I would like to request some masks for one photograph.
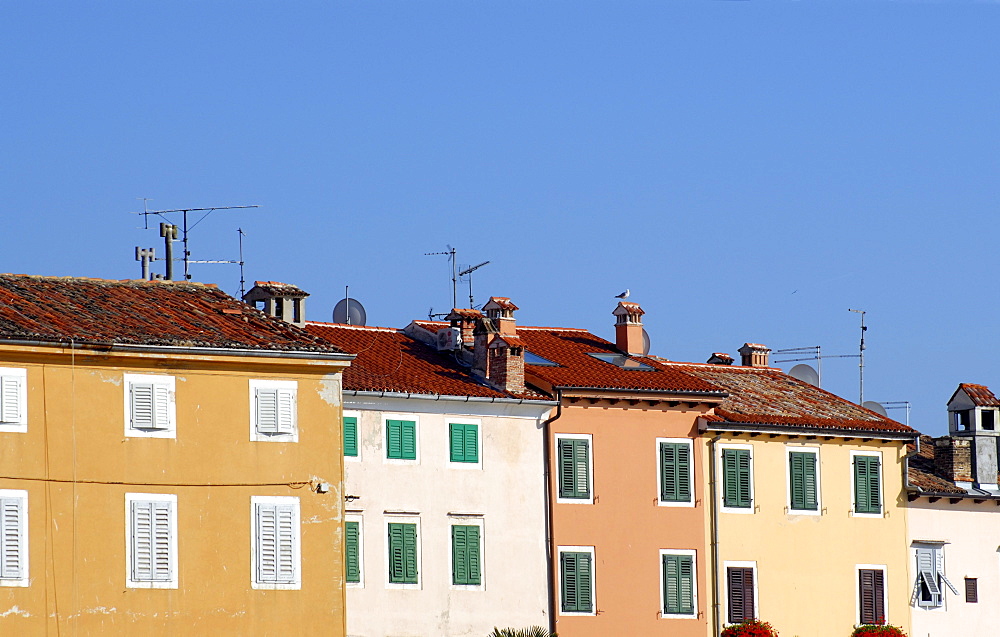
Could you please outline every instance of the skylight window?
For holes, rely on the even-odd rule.
[[[617,366],[623,369],[639,371],[655,371],[657,370],[653,367],[622,354],[606,353],[589,353],[589,355],[600,360]]]
[[[525,349],[523,354],[524,356],[524,363],[529,365],[548,366],[559,366],[558,364],[535,354],[526,349]]]

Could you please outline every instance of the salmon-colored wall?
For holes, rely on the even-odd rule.
[[[342,454],[340,373],[345,363],[256,358],[93,355],[39,349],[24,352],[0,348],[2,365],[27,368],[28,433],[0,432],[0,488],[28,491],[29,587],[0,587],[1,632],[22,635],[74,634],[131,635],[344,635],[344,573],[342,543]],[[125,493],[160,493],[176,495],[178,588],[174,589],[139,589],[126,587]],[[251,590],[251,496],[295,496],[300,501],[301,590]],[[176,377],[176,438],[161,439],[124,436],[124,373],[166,374]],[[250,442],[250,379],[298,380],[298,442]],[[327,494],[316,493],[309,484],[289,486],[293,482],[329,482],[332,488]]]
[[[560,637],[606,637],[610,635],[668,635],[676,637],[706,636],[709,599],[706,576],[708,558],[705,547],[707,513],[701,496],[705,482],[697,461],[704,456],[704,441],[697,436],[696,420],[705,410],[637,406],[603,401],[590,406],[564,406],[561,416],[551,424],[553,529],[555,546],[594,546],[596,615],[590,616],[563,615],[559,607],[559,583],[555,583],[557,631]],[[691,619],[662,619],[660,549],[696,549],[697,591],[697,615]],[[556,438],[560,434],[592,434],[594,504],[556,503],[558,488],[558,466]],[[692,488],[695,507],[659,507],[657,438],[693,438],[694,481]],[[557,580],[559,555],[555,553]]]

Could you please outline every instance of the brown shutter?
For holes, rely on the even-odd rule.
[[[968,603],[978,603],[978,582],[977,578],[965,578],[965,601]]]
[[[860,622],[864,624],[885,624],[884,573],[881,569],[860,569],[859,576]]]
[[[739,623],[754,619],[754,595],[753,568],[739,568],[729,567],[727,571],[727,575],[729,594],[728,615],[729,623]]]

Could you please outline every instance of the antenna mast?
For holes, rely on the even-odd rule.
[[[859,382],[860,386],[859,393],[860,393],[859,404],[864,403],[864,362],[865,340],[865,333],[867,329],[865,325],[865,318],[866,310],[850,309],[848,311],[860,314],[861,319],[861,323],[860,327],[861,333],[859,349]]]
[[[456,254],[456,249],[447,244],[448,251],[439,252],[424,253],[425,256],[447,255],[452,265],[452,277],[453,299],[452,308],[457,307],[457,277]]]
[[[477,265],[469,267],[458,273],[458,277],[468,276],[469,292],[469,308],[474,309],[474,300],[472,290],[472,280],[471,273],[480,268],[490,263],[490,261],[486,261]]]

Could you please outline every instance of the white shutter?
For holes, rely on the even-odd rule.
[[[942,580],[947,586],[953,594],[958,595],[958,591],[947,578],[944,572],[943,563],[943,551],[939,549],[936,553],[936,565],[935,563],[936,570]]]
[[[280,389],[276,390],[277,398],[277,406],[276,429],[277,433],[282,433],[291,434],[295,433],[296,425],[297,408],[296,401],[296,391],[289,389]]]
[[[155,384],[153,387],[153,423],[152,427],[158,429],[166,429],[170,428],[170,408],[169,398],[170,388],[164,384]]]
[[[299,565],[298,560],[298,547],[297,506],[293,504],[284,504],[259,502],[255,504],[256,516],[256,579],[257,583],[276,584],[294,584],[298,582]]]
[[[130,387],[131,403],[131,428],[144,429],[154,428],[154,385],[151,383],[131,383]]]
[[[132,581],[152,581],[154,572],[153,559],[153,502],[147,501],[135,501],[131,502],[132,530]]]
[[[23,517],[24,513],[23,498],[9,497],[0,499],[0,577],[7,579],[22,579],[26,577],[24,570],[24,557]]]
[[[152,579],[156,581],[170,581],[172,577],[172,526],[172,505],[168,502],[152,502],[153,514],[152,520],[153,524],[152,538],[153,542],[152,561],[153,570]]]
[[[295,546],[296,529],[294,527],[294,508],[289,505],[278,505],[277,510],[277,568],[276,581],[284,583],[291,583],[296,581]]]
[[[277,553],[277,505],[257,504],[257,582],[268,583],[277,581],[278,562]]]
[[[260,433],[278,433],[278,423],[279,419],[278,408],[278,390],[274,389],[261,388],[257,388],[256,393],[257,431]]]
[[[21,394],[23,378],[19,376],[2,376],[0,379],[0,423],[20,423],[22,419],[21,398]]]

